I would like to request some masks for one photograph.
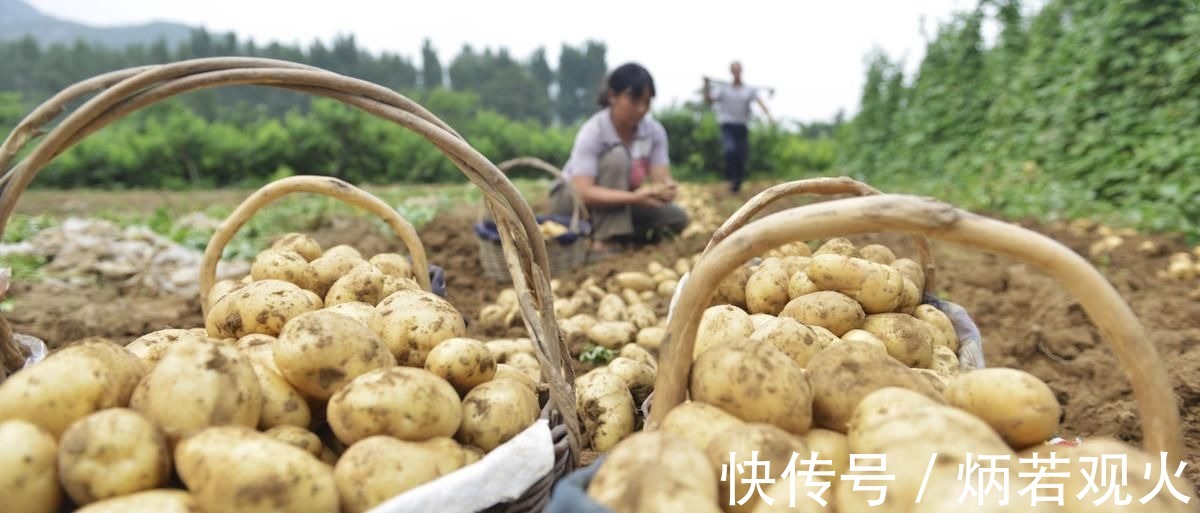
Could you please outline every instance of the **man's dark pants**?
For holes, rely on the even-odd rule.
[[[749,151],[748,132],[747,126],[742,124],[722,123],[720,127],[722,144],[722,151],[725,163],[725,176],[730,185],[730,189],[734,192],[739,192],[746,173],[745,169]]]

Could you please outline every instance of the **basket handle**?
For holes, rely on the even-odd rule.
[[[775,213],[747,225],[713,247],[709,257],[700,259],[679,294],[678,306],[668,325],[668,336],[660,362],[655,397],[646,429],[656,429],[668,412],[684,400],[689,382],[695,339],[702,313],[723,277],[752,256],[790,241],[888,231],[902,231],[960,244],[1025,262],[1055,278],[1076,298],[1118,358],[1129,378],[1141,415],[1141,429],[1147,450],[1168,453],[1172,462],[1180,462],[1185,453],[1178,405],[1164,365],[1137,317],[1104,276],[1079,255],[1053,239],[1021,227],[966,212],[936,200],[903,195],[884,194],[816,203]]]
[[[506,173],[513,168],[521,166],[529,167],[541,170],[562,181],[572,199],[573,205],[570,227],[571,232],[578,232],[580,219],[586,217],[587,213],[582,200],[569,182],[564,179],[560,169],[536,157],[518,157],[497,164],[497,168],[502,172]]]
[[[815,177],[777,184],[758,193],[735,211],[713,234],[702,255],[706,254],[717,244],[752,220],[755,215],[768,205],[782,198],[804,194],[829,195],[851,194],[858,196],[878,195],[882,192],[865,183],[845,176],[841,177]],[[914,233],[913,237],[925,278],[924,292],[930,293],[935,290],[934,283],[936,270],[928,238]]]
[[[369,211],[385,221],[405,245],[412,258],[415,278],[424,291],[431,291],[431,286],[425,250],[413,226],[393,209],[377,197],[342,180],[332,177],[300,175],[289,177],[267,184],[249,196],[220,224],[207,245],[201,263],[200,278],[200,291],[203,314],[207,316],[209,291],[215,283],[216,268],[224,249],[237,231],[259,210],[289,194],[302,192],[313,193],[329,196]]]
[[[220,57],[195,59],[115,71],[87,79],[62,90],[25,117],[0,145],[0,236],[18,200],[31,181],[49,162],[86,136],[136,110],[174,96],[198,90],[235,85],[267,86],[330,98],[413,131],[432,144],[474,184],[484,192],[486,206],[497,221],[507,265],[513,277],[522,316],[534,342],[545,380],[550,384],[550,395],[568,428],[571,450],[578,455],[581,428],[575,408],[574,377],[569,354],[554,317],[547,248],[531,208],[504,174],[448,125],[417,103],[387,87],[321,69],[281,60],[244,57]],[[74,100],[80,104],[44,134],[43,127],[67,109]],[[37,144],[10,168],[10,164],[28,142],[41,136]]]

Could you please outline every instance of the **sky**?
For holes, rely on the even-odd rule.
[[[606,42],[609,68],[632,60],[645,66],[653,75],[658,91],[655,109],[697,98],[703,75],[728,80],[730,61],[741,60],[745,82],[776,89],[765,101],[775,118],[807,122],[829,120],[841,109],[849,116],[856,112],[865,70],[864,58],[874,47],[903,60],[911,75],[924,52],[926,37],[955,12],[974,7],[975,0],[759,0],[666,2],[611,0],[587,3],[552,0],[467,1],[425,0],[419,2],[351,0],[316,2],[304,0],[103,0],[26,0],[46,14],[94,25],[108,26],[157,21],[174,21],[222,32],[231,31],[256,41],[308,44],[317,39],[328,42],[340,34],[353,34],[360,45],[372,52],[388,51],[408,56],[419,66],[421,41],[429,37],[445,65],[467,42],[477,49],[506,47],[516,57],[525,57],[542,45],[553,68],[562,44],[579,45],[590,39]]]

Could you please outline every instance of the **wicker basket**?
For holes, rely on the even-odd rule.
[[[569,183],[564,181],[562,186],[566,187],[573,201],[573,210],[567,225],[568,229],[567,233],[546,241],[551,276],[556,276],[583,265],[588,255],[590,227],[586,220],[587,214],[582,201]],[[476,226],[481,262],[486,276],[499,282],[510,282],[505,256],[497,241],[483,237],[481,233],[495,227],[490,221],[482,216]],[[559,169],[544,161],[531,157],[522,157],[502,162],[496,166],[504,172],[519,166],[524,166],[542,170],[558,179],[563,177]],[[566,220],[551,216],[540,216],[538,221],[548,220],[561,222]]]
[[[932,199],[890,194],[874,194],[869,196],[820,202],[771,214],[724,235],[724,239],[715,242],[693,268],[688,281],[681,283],[676,306],[668,322],[668,335],[663,347],[647,429],[656,430],[668,412],[685,401],[690,376],[693,349],[701,316],[722,278],[744,262],[768,250],[793,241],[855,235],[881,231],[897,231],[960,244],[1022,261],[1052,276],[1073,294],[1119,359],[1131,383],[1141,417],[1144,449],[1153,453],[1166,452],[1172,469],[1185,455],[1179,408],[1164,366],[1136,316],[1104,277],[1082,257],[1050,238],[1015,225],[979,216]]]
[[[331,98],[419,133],[446,155],[484,193],[485,205],[497,223],[508,270],[516,288],[520,309],[548,388],[542,415],[549,420],[555,443],[554,469],[517,499],[488,508],[492,512],[539,512],[547,501],[552,483],[573,467],[579,450],[580,428],[575,408],[574,375],[569,363],[569,353],[559,333],[553,312],[547,252],[532,210],[505,175],[447,125],[419,105],[392,90],[379,85],[292,62],[252,58],[207,58],[110,72],[72,85],[45,102],[19,123],[0,148],[0,236],[21,195],[36,175],[54,158],[90,134],[143,107],[185,92],[230,85],[257,85],[275,87]],[[294,189],[325,193],[353,202],[360,202],[381,216],[392,209],[338,179],[305,177],[268,185],[251,197],[222,225],[207,248],[202,271],[202,297],[212,283],[219,252],[248,213]],[[424,254],[410,225],[385,217],[409,247],[416,268],[425,267]],[[21,161],[9,167],[16,155],[71,103],[93,92],[99,93],[83,102],[47,132]],[[429,289],[428,276],[416,273],[422,288]]]

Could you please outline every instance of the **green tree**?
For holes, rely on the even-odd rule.
[[[606,55],[606,47],[603,42],[589,41],[581,49],[564,44],[560,53],[557,74],[559,88],[556,100],[557,113],[560,121],[567,124],[573,123],[595,111],[595,100],[607,72]]]
[[[443,70],[438,56],[430,41],[427,37],[423,42],[422,49],[421,86],[427,89],[443,87],[444,83],[443,78]]]

